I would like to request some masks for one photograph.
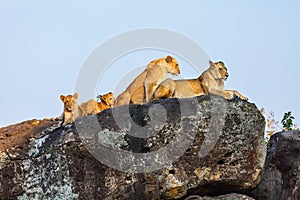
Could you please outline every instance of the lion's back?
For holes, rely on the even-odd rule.
[[[198,79],[191,79],[189,80],[175,80],[175,89],[176,87],[175,93],[175,97],[180,98],[185,98],[197,96],[204,94],[204,92],[202,88]]]

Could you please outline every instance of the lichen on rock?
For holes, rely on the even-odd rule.
[[[132,105],[104,110],[101,114],[79,118],[71,125],[62,128],[58,122],[47,120],[39,120],[39,124],[33,121],[0,129],[0,136],[7,135],[0,140],[3,144],[0,149],[0,197],[6,199],[16,198],[23,199],[178,199],[183,199],[193,195],[218,195],[246,191],[256,186],[259,182],[263,168],[265,156],[264,135],[264,119],[255,105],[238,99],[228,100],[215,96],[202,96],[188,99],[167,99],[143,105]],[[159,118],[160,112],[165,116]]]

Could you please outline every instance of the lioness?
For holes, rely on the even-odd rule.
[[[61,101],[64,103],[63,120],[63,124],[61,125],[65,126],[66,124],[74,122],[76,118],[80,117],[81,115],[81,110],[77,103],[78,95],[78,93],[74,93],[74,95],[66,95],[68,96],[60,95],[60,96]]]
[[[196,79],[178,80],[167,79],[160,84],[157,88],[153,95],[153,100],[158,100],[160,99],[173,97],[180,98],[185,98],[197,96],[202,95],[208,95],[212,94],[221,96],[227,99],[231,99],[235,96],[239,97],[240,99],[247,100],[247,98],[235,90],[224,90],[224,81],[226,81],[229,75],[226,67],[223,62],[219,61],[220,62],[215,62],[209,61],[210,67],[205,71]]]
[[[87,102],[82,103],[80,107],[81,107],[82,111],[82,116],[85,116],[89,114],[96,114],[100,112],[105,109],[112,107],[114,103],[114,97],[113,93],[110,92],[104,95],[100,95],[100,98],[101,102],[97,102],[96,100],[92,99]]]
[[[159,84],[166,79],[166,74],[170,73],[174,75],[179,75],[180,71],[179,65],[175,58],[170,56],[166,56],[168,57],[161,58],[154,60],[149,63],[144,71],[136,77],[134,81],[127,87],[127,89],[116,98],[115,106],[120,106],[131,103],[136,104],[141,104],[149,102],[152,99],[153,93]]]

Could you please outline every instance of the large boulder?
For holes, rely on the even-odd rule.
[[[197,195],[193,195],[186,198],[185,200],[254,200],[254,199],[248,196],[240,194],[232,193],[230,194],[228,194],[219,196],[211,197],[207,196],[201,197]]]
[[[300,130],[295,131],[291,131],[281,132],[274,134],[270,139],[268,144],[268,148],[265,169],[260,183],[254,191],[249,194],[257,199],[272,200],[284,200],[288,199],[293,200],[300,199]]]
[[[265,120],[254,104],[236,99],[229,101],[217,96],[203,96],[189,99],[168,99],[145,105],[133,105],[105,110],[99,114],[80,118],[73,124],[62,128],[59,123],[46,120],[42,121],[30,121],[28,127],[23,131],[20,124],[0,129],[0,142],[4,144],[0,149],[0,197],[4,199],[144,199],[171,199],[186,198],[191,195],[210,196],[220,195],[235,192],[244,192],[256,186],[260,181],[265,159],[264,130]]]

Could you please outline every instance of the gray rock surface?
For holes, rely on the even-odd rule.
[[[255,199],[248,196],[240,194],[232,193],[231,194],[221,195],[222,196],[209,197],[207,196],[201,197],[197,195],[190,196],[184,200],[253,200]]]
[[[184,100],[168,99],[145,105],[133,105],[105,110],[96,116],[91,116],[80,118],[73,124],[61,128],[59,123],[46,120],[34,120],[0,129],[0,198],[5,199],[171,199],[186,198],[191,195],[210,196],[246,191],[254,187],[259,183],[265,159],[264,130],[264,119],[254,104],[236,99],[228,101],[220,97],[210,96],[203,96]]]
[[[268,145],[268,149],[265,168],[262,178],[262,180],[257,187],[250,195],[255,197],[256,199],[273,200],[300,200],[300,130],[296,131],[292,131],[280,132],[275,134],[271,137]]]

